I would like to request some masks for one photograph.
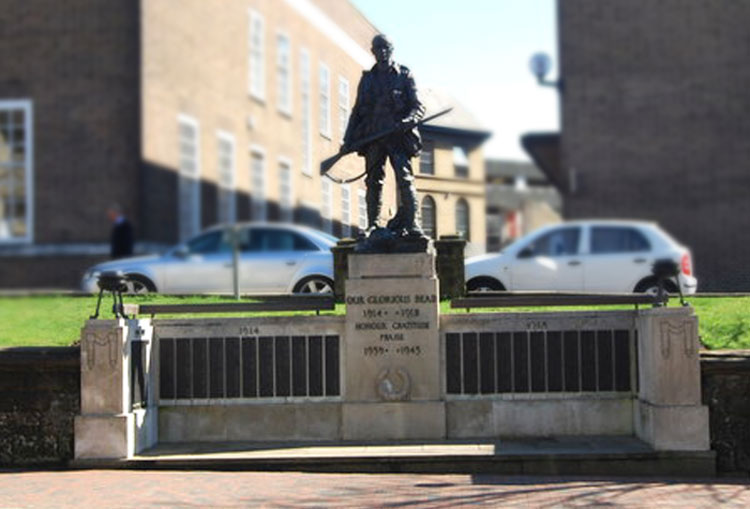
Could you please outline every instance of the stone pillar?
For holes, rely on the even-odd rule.
[[[709,450],[708,408],[701,403],[698,327],[698,321],[691,308],[657,308],[639,311],[637,320],[638,340],[638,371],[639,391],[634,414],[636,435],[657,450],[681,450],[702,451]]]
[[[340,240],[332,250],[334,261],[334,295],[337,302],[343,302],[345,293],[345,283],[348,272],[348,258],[349,254],[353,253],[356,244],[356,240],[347,238]]]
[[[154,401],[150,372],[152,327],[149,319],[135,320],[118,319],[114,320],[89,320],[82,330],[81,339],[81,414],[75,417],[74,428],[75,438],[74,451],[75,459],[115,459],[132,457],[136,452],[156,443],[156,415]],[[136,341],[141,341],[143,345],[142,354],[145,371],[144,376],[148,389],[148,402],[145,408],[132,410],[131,393],[131,344]]]
[[[437,260],[436,265],[438,277],[440,284],[440,290],[441,298],[457,298],[465,295],[465,276],[464,253],[466,241],[457,235],[447,235],[439,237],[441,239],[434,242],[437,253]]]
[[[344,344],[344,377],[342,419],[342,435],[345,440],[380,440],[445,438],[445,407],[442,398],[441,360],[438,321],[438,282],[435,271],[435,257],[433,253],[410,253],[406,254],[353,254],[349,256],[349,276],[346,282],[346,336]]]

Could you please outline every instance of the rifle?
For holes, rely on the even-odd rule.
[[[333,156],[322,161],[320,165],[320,174],[324,175],[333,181],[339,184],[346,184],[357,180],[363,177],[366,173],[366,171],[355,177],[347,179],[338,179],[328,174],[329,170],[343,157],[348,154],[357,151],[362,147],[372,142],[385,137],[396,132],[402,128],[401,126],[395,126],[390,128],[382,130],[357,141],[346,148],[346,150],[340,149],[338,153]],[[417,127],[432,120],[450,112],[454,108],[450,107],[423,119],[416,123],[414,127]]]

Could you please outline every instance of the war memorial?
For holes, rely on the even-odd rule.
[[[376,470],[387,462],[396,470],[566,473],[714,474],[714,456],[709,447],[708,410],[701,402],[697,318],[690,307],[647,307],[610,311],[441,313],[435,249],[420,228],[410,160],[420,149],[418,126],[425,117],[410,70],[391,61],[392,44],[380,35],[372,41],[377,64],[363,75],[341,154],[355,152],[364,157],[369,227],[348,256],[344,289],[345,314],[253,317],[160,318],[138,308],[132,316],[88,321],[81,334],[81,411],[75,422],[75,456],[77,462],[189,462],[200,451],[211,453],[270,450],[261,461],[298,469],[302,460],[291,452],[306,447],[305,468],[343,469]],[[396,175],[399,209],[384,227],[378,223],[386,159]],[[335,163],[335,157],[320,168],[326,174]],[[389,450],[386,460],[375,452],[379,446]],[[332,459],[332,447],[342,456]]]

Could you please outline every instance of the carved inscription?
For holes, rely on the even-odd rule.
[[[255,326],[244,325],[239,327],[239,336],[256,336],[260,335],[260,331],[259,327]]]
[[[438,284],[435,278],[419,277],[389,278],[349,279],[346,283],[346,346],[345,351],[346,397],[352,401],[367,402],[427,400],[437,399],[440,394],[440,346],[438,324]],[[398,259],[392,258],[388,262],[398,263]]]
[[[366,357],[417,357],[423,354],[423,346],[413,344],[412,331],[429,331],[432,327],[429,317],[431,316],[430,309],[437,301],[436,295],[414,294],[396,294],[392,295],[349,295],[346,299],[346,303],[356,320],[353,327],[355,331],[365,334],[366,341],[361,353]]]
[[[526,329],[529,331],[544,331],[548,329],[547,322],[539,320],[530,320],[526,322]]]

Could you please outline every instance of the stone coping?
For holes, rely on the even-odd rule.
[[[740,372],[750,375],[750,349],[742,350],[701,350],[700,357],[701,369],[703,373],[714,373],[719,372],[723,373]]]
[[[40,347],[8,347],[0,348],[0,366],[5,367],[29,367],[34,368],[57,367],[75,367],[79,365],[80,359],[80,346],[58,347],[51,347],[42,346]]]

